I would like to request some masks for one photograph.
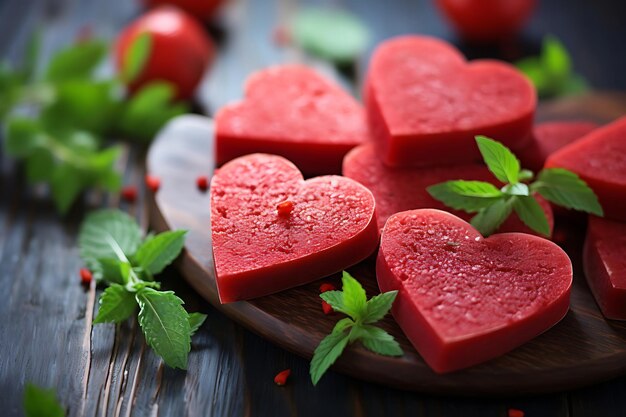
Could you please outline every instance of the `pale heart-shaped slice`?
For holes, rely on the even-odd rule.
[[[568,311],[572,274],[571,261],[562,249],[552,242],[533,235],[518,233],[503,233],[484,238],[469,224],[450,213],[431,209],[404,211],[390,217],[383,230],[376,268],[378,283],[381,291],[399,290],[392,312],[395,319],[426,362],[436,372],[443,373],[461,369],[499,356],[544,332],[561,320]]]
[[[305,181],[300,172],[291,162],[279,156],[263,154],[252,154],[231,161],[218,170],[211,181],[211,220],[213,252],[219,296],[222,303],[253,298],[277,292],[312,281],[342,270],[366,258],[376,250],[378,243],[378,228],[376,222],[374,198],[369,190],[351,179],[337,176],[318,177]]]
[[[384,164],[391,166],[423,166],[446,165],[481,160],[474,139],[474,135],[484,135],[498,140],[513,150],[521,149],[529,142],[536,102],[535,90],[527,79],[513,67],[505,63],[492,60],[480,60],[469,62],[450,44],[434,38],[419,36],[403,36],[384,42],[374,51],[365,85],[366,106],[371,130]]]
[[[220,165],[236,157],[257,152],[262,152],[280,155],[290,160],[305,174],[340,174],[343,156],[353,147],[369,140],[368,128],[364,109],[356,100],[334,83],[326,79],[311,69],[300,65],[288,65],[272,67],[254,74],[247,80],[244,100],[224,107],[216,114],[216,163]]]
[[[546,162],[545,166],[549,168],[559,167],[567,169],[579,175],[595,192],[604,211],[605,217],[619,221],[626,221],[626,116],[609,124],[596,129],[580,139],[552,154]]]

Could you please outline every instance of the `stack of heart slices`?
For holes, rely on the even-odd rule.
[[[591,218],[585,250],[586,277],[603,312],[610,318],[626,319],[626,262],[620,253],[626,253],[626,200],[626,118],[601,128],[586,122],[554,122],[532,127],[537,98],[533,87],[513,66],[493,60],[467,61],[453,46],[431,37],[407,36],[384,41],[374,52],[363,89],[364,107],[345,91],[305,66],[275,66],[252,75],[245,86],[245,98],[220,110],[216,117],[216,160],[221,167],[211,180],[212,240],[219,296],[223,303],[259,297],[317,280],[356,264],[377,253],[376,272],[380,291],[399,290],[391,313],[430,368],[441,373],[457,370],[497,357],[544,332],[560,321],[568,311],[573,267],[567,254],[556,244],[528,228],[528,222],[512,213],[493,236],[485,237],[467,222],[472,215],[446,207],[426,190],[431,186],[450,180],[477,180],[503,186],[484,164],[474,136],[483,135],[498,141],[520,157],[522,166],[538,170],[545,166],[565,168],[577,174],[595,191],[609,219]],[[552,232],[553,214],[551,203],[531,193],[546,220]],[[567,200],[567,183],[556,196]]]

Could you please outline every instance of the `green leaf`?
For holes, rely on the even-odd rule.
[[[513,209],[513,204],[511,200],[513,200],[518,197],[513,197],[508,200],[504,199],[497,201],[488,207],[483,209],[476,215],[472,218],[470,223],[484,236],[486,237],[494,233],[510,215]]]
[[[97,265],[94,269],[93,265],[91,268],[95,275],[97,280],[103,280],[109,283],[116,283],[124,286],[128,280],[128,276],[130,265],[126,262],[121,261],[115,258],[102,258],[95,261]]]
[[[348,333],[345,332],[346,325],[344,320],[338,322],[332,332],[323,339],[315,350],[310,366],[310,374],[313,385],[317,384],[323,375],[328,369],[337,359],[341,354],[347,345],[350,338]]]
[[[138,249],[135,255],[135,260],[143,269],[151,274],[158,274],[178,256],[183,248],[186,231],[181,230],[160,233],[148,241],[143,243]]]
[[[326,291],[322,293],[321,292],[320,297],[325,301],[332,307],[334,311],[340,312],[345,314],[349,314],[351,313],[346,307],[343,300],[343,291]]]
[[[186,369],[191,340],[191,329],[188,315],[182,306],[183,301],[175,295],[172,291],[160,292],[150,288],[142,288],[136,295],[136,299],[140,307],[139,318],[139,323],[144,333],[147,344],[161,357],[168,366],[175,368]]]
[[[528,181],[533,179],[534,175],[535,174],[531,171],[527,169],[521,169],[518,175],[518,180],[521,181]]]
[[[397,295],[398,291],[389,291],[373,297],[367,302],[365,314],[362,318],[362,322],[367,324],[376,322],[382,319],[389,311]]]
[[[354,318],[361,317],[365,310],[366,302],[367,299],[365,291],[359,282],[351,276],[348,272],[344,271],[342,279],[343,307],[347,313],[349,315]]]
[[[31,119],[19,117],[12,117],[6,121],[6,128],[5,149],[8,154],[17,157],[22,157],[28,155],[41,145],[44,140],[41,133],[41,128],[37,122]]]
[[[190,336],[193,336],[205,321],[207,317],[207,315],[200,313],[196,312],[194,313],[189,313],[188,315],[188,319],[190,327]]]
[[[130,46],[127,50],[124,59],[124,66],[122,72],[123,79],[127,82],[132,82],[140,75],[144,68],[151,53],[152,47],[152,37],[149,32],[142,32],[133,40]]]
[[[543,67],[555,81],[562,82],[570,77],[571,73],[571,59],[568,52],[562,43],[555,36],[547,35],[543,41],[541,59]]]
[[[496,177],[500,181],[504,183],[517,183],[520,170],[520,163],[516,156],[505,146],[499,142],[484,136],[476,136],[476,141],[480,151],[486,164],[489,169]]]
[[[56,82],[68,80],[89,78],[106,54],[108,49],[106,43],[94,40],[90,40],[69,46],[55,53],[48,66],[45,76],[45,80],[52,82]]]
[[[35,183],[47,180],[52,177],[52,173],[54,169],[54,158],[48,149],[43,147],[36,149],[26,157],[26,172],[29,182]]]
[[[162,82],[156,82],[147,85],[133,95],[124,108],[118,121],[118,128],[121,134],[133,139],[137,139],[145,142],[150,141],[167,122],[173,118],[188,111],[188,107],[182,103],[174,103],[175,88],[170,84]]]
[[[129,215],[118,210],[110,210],[100,210],[89,214],[83,223],[79,233],[78,241],[81,257],[86,260],[93,259],[113,258],[114,259],[123,260],[135,253],[141,241],[141,231],[139,227]]]
[[[117,284],[111,284],[103,293],[100,298],[99,303],[100,305],[98,313],[93,323],[101,323],[110,322],[119,323],[126,320],[135,312],[137,304],[135,298],[135,294],[128,291],[121,285]]]
[[[531,186],[533,191],[537,192],[546,199],[555,204],[571,209],[587,212],[599,216],[603,216],[603,210],[594,191],[581,179],[574,173],[565,169],[559,168],[551,168],[542,170],[539,174],[536,182]]]
[[[40,56],[42,35],[41,30],[38,29],[33,32],[26,46],[25,51],[22,68],[22,74],[24,81],[31,81],[35,78],[39,56]]]
[[[521,196],[514,198],[513,207],[519,218],[529,227],[533,230],[538,232],[548,237],[550,236],[550,225],[542,208],[533,196]]]
[[[364,52],[368,45],[369,35],[367,28],[357,17],[342,11],[329,9],[306,9],[297,14],[291,26],[291,31],[294,42],[307,52],[320,58],[342,64],[351,62]]]
[[[502,188],[502,192],[508,195],[515,196],[528,196],[530,191],[528,185],[523,183],[517,183],[515,184],[508,184],[506,185]]]
[[[361,327],[360,338],[359,338],[366,348],[378,354],[388,356],[399,356],[403,355],[403,350],[393,336],[382,329],[374,326],[365,325]]]
[[[480,181],[476,181],[454,180],[456,181],[449,181],[428,187],[427,190],[432,197],[448,206],[458,210],[463,210],[467,212],[476,212],[493,204],[504,197],[503,193],[492,184],[487,182]]]
[[[50,182],[52,196],[57,209],[61,214],[65,214],[84,188],[84,180],[80,170],[69,164],[63,163],[54,168]]]
[[[54,389],[44,389],[36,386],[30,383],[26,383],[23,400],[24,410],[25,417],[61,417],[65,416],[65,411],[57,399],[56,394]]]

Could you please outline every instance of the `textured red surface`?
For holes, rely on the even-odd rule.
[[[585,244],[583,261],[586,279],[593,294],[604,315],[611,319],[626,320],[626,256],[626,224],[600,218],[590,215]]]
[[[604,210],[605,217],[620,221],[626,221],[626,117],[622,117],[616,121],[593,131],[582,138],[551,155],[546,162],[546,167],[559,167],[568,169],[576,173],[595,191]]]
[[[366,188],[351,179],[337,176],[323,176],[304,181],[300,171],[286,159],[275,155],[253,154],[232,161],[222,167],[211,181],[211,220],[213,252],[220,300],[224,303],[267,295],[312,281],[342,270],[364,259],[374,252],[378,244],[378,228],[376,222],[374,197]],[[292,203],[292,210],[287,213],[277,207],[287,201]]]
[[[567,145],[581,138],[598,127],[596,123],[581,121],[556,121],[538,124],[534,127],[532,141],[528,146],[517,152],[523,167],[532,170],[536,173],[542,169],[547,158],[553,153]]]
[[[307,67],[296,65],[273,67],[253,74],[247,82],[244,100],[224,107],[216,114],[216,157],[218,165],[240,156],[256,152],[262,152],[280,155],[290,160],[306,174],[340,174],[342,157],[352,148],[368,140],[369,136],[364,109],[357,101],[339,87]]]
[[[381,162],[373,144],[366,144],[358,147],[349,152],[344,159],[343,168],[343,175],[358,181],[369,189],[376,199],[378,223],[382,229],[389,216],[399,212],[413,209],[432,208],[448,211],[467,221],[474,215],[461,211],[453,210],[431,197],[426,188],[432,185],[450,180],[456,180],[460,179],[486,181],[498,186],[502,186],[483,164],[476,163],[445,167],[411,168],[391,168],[386,166]],[[532,230],[522,223],[514,212],[500,228],[499,232],[522,232],[536,234]],[[537,198],[545,212],[552,231],[553,225],[553,214],[550,204],[538,195]]]
[[[387,222],[383,231],[376,269],[380,291],[398,290],[399,294],[392,310],[395,319],[429,366],[439,373],[454,371],[500,356],[545,331],[558,322],[568,311],[570,290],[572,282],[572,266],[569,258],[561,248],[549,241],[532,235],[517,233],[497,234],[485,239],[466,222],[446,212],[426,209],[409,211],[394,215]]]
[[[526,78],[513,67],[502,62],[487,60],[480,60],[467,63],[461,53],[446,42],[428,37],[404,36],[381,43],[372,57],[365,87],[366,104],[371,130],[385,164],[391,166],[420,166],[447,165],[478,160],[480,156],[474,141],[474,135],[486,135],[502,142],[514,150],[522,149],[529,141],[536,101],[535,91]]]
[[[215,55],[215,48],[211,40],[198,21],[178,9],[168,6],[161,6],[141,16],[124,29],[117,40],[115,48],[115,63],[120,73],[124,68],[128,51],[138,36],[148,32],[151,38],[151,47],[150,54],[137,78],[130,83],[129,88],[132,92],[153,81],[167,81],[175,85],[178,99],[188,99],[192,97],[196,88]]]

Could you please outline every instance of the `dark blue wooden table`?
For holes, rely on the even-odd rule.
[[[147,215],[142,196],[133,206],[119,201],[119,196],[90,193],[64,218],[56,215],[45,189],[28,187],[16,163],[0,153],[0,287],[3,295],[0,304],[0,416],[22,415],[21,397],[26,382],[54,388],[70,416],[197,416],[481,416],[506,416],[509,408],[523,409],[527,416],[626,416],[626,377],[574,391],[536,397],[486,399],[437,397],[391,389],[330,372],[316,388],[309,383],[307,361],[271,345],[214,310],[188,287],[174,268],[167,271],[163,282],[181,294],[190,309],[207,312],[208,320],[194,339],[188,372],[169,369],[147,348],[135,320],[121,325],[90,325],[99,291],[92,286],[87,292],[78,283],[77,272],[81,265],[76,246],[77,227],[86,212],[100,206],[119,206],[134,215],[147,228]],[[570,49],[576,69],[597,89],[626,90],[626,4],[620,0],[542,0],[521,42],[504,53],[510,58],[537,51],[542,35],[552,33],[559,37]],[[242,83],[248,73],[261,67],[298,58],[294,52],[272,44],[272,32],[297,7],[315,2],[279,0],[232,1],[223,18],[219,56],[211,73],[202,86],[197,99],[209,113],[241,95]],[[44,55],[72,40],[80,29],[89,24],[96,35],[111,38],[140,11],[134,0],[0,0],[0,58],[19,59],[27,39],[35,26],[44,28]],[[396,34],[419,32],[456,40],[430,1],[351,1],[330,1],[356,13],[371,27],[374,43]],[[125,155],[125,184],[141,184],[145,151],[129,147]],[[276,387],[272,381],[275,373],[289,367],[294,372],[287,387]],[[463,47],[472,57],[494,54],[491,49]],[[357,82],[368,59],[364,57],[355,67]]]

